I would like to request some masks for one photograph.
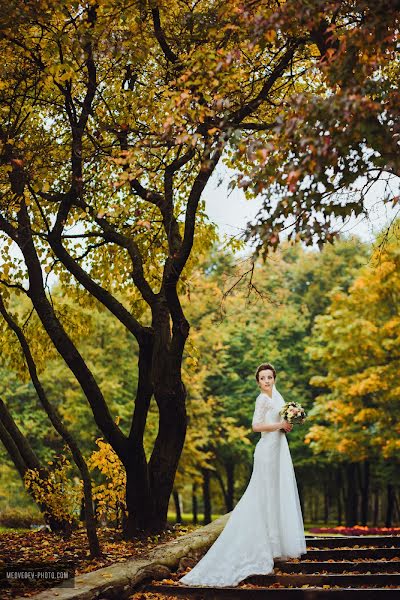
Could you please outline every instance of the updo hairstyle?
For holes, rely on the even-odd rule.
[[[257,383],[259,382],[259,373],[264,370],[270,370],[273,372],[274,378],[275,380],[276,378],[276,371],[274,367],[269,363],[264,363],[258,366],[255,376]]]

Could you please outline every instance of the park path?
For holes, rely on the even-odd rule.
[[[152,582],[142,587],[141,592],[156,592],[160,597],[185,598],[192,600],[212,600],[217,599],[248,600],[252,599],[281,600],[301,599],[308,600],[358,600],[400,599],[400,537],[392,536],[354,536],[352,537],[307,537],[307,553],[300,558],[281,563],[276,563],[274,575],[249,577],[237,587],[227,588],[203,588]]]

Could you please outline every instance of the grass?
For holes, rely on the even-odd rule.
[[[0,526],[0,534],[4,533],[8,533],[12,532],[17,533],[23,533],[28,531],[32,531],[28,528],[12,528]]]

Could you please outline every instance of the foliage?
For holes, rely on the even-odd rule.
[[[165,526],[167,505],[186,431],[185,387],[182,380],[181,362],[190,328],[181,301],[200,256],[216,241],[215,228],[206,217],[203,192],[222,156],[250,175],[254,194],[280,176],[292,194],[299,179],[290,162],[297,146],[290,138],[293,104],[288,97],[306,98],[300,108],[306,107],[309,94],[325,100],[338,82],[330,59],[352,60],[352,50],[344,41],[354,34],[360,45],[371,23],[362,18],[367,8],[329,2],[327,9],[310,10],[309,1],[244,3],[240,0],[132,2],[103,0],[79,3],[63,0],[50,6],[46,1],[5,6],[0,35],[0,53],[4,67],[0,75],[0,108],[4,117],[0,132],[0,242],[3,258],[0,277],[6,304],[11,290],[26,296],[37,357],[43,366],[46,356],[60,354],[71,372],[71,406],[82,390],[91,411],[68,412],[68,418],[80,429],[104,436],[124,465],[145,457],[145,466],[134,485],[142,487],[151,522],[140,522],[143,507],[128,506],[132,529]],[[126,369],[120,391],[109,384],[106,364],[98,368],[100,350],[86,357],[81,352],[91,319],[89,313],[100,303],[137,343],[138,373]],[[309,243],[314,230],[320,240],[331,239],[330,226],[308,219],[315,209],[326,216],[360,212],[359,204],[339,205],[334,197],[310,203],[305,195],[305,208],[284,198],[274,216],[273,233],[262,237],[275,246],[282,217],[295,217],[297,232]],[[395,25],[390,9],[376,19],[391,31],[376,64],[385,73]],[[290,314],[297,353],[306,320],[294,310]],[[339,53],[328,37],[335,18],[341,45]],[[148,414],[158,420],[155,437],[144,432]],[[124,396],[124,415],[115,414],[115,395]],[[51,297],[48,283],[56,277],[62,292]],[[87,309],[87,321],[74,326],[81,307]],[[370,70],[357,70],[357,78],[366,73],[369,85],[375,82]],[[67,307],[61,298],[67,291],[74,304]],[[382,39],[379,27],[372,28],[374,42]],[[252,172],[258,160],[267,172]],[[299,111],[306,132],[308,119]],[[347,175],[354,166],[346,162],[344,169]],[[153,397],[158,409],[149,413]],[[90,419],[90,428],[81,426]]]
[[[255,287],[249,296],[249,274],[224,298],[223,294],[233,286],[248,269],[249,263],[234,260],[230,255],[215,251],[202,259],[201,267],[195,270],[187,281],[184,307],[192,323],[190,339],[186,349],[183,366],[188,389],[188,431],[174,486],[181,490],[194,482],[201,483],[201,468],[208,468],[225,478],[225,463],[232,460],[236,466],[236,494],[245,485],[251,465],[252,442],[256,442],[256,434],[252,433],[250,423],[257,388],[254,379],[254,371],[258,363],[270,358],[278,368],[278,387],[286,398],[300,402],[310,408],[314,397],[320,390],[309,385],[309,378],[315,374],[315,367],[305,351],[316,315],[329,307],[329,294],[332,289],[348,290],[356,272],[367,262],[368,248],[355,239],[345,239],[325,248],[322,252],[287,246],[264,263],[256,263],[252,281]],[[107,312],[92,309],[80,347],[103,382],[115,399],[114,414],[120,416],[121,427],[128,422],[130,397],[134,392],[130,387],[130,372],[135,346]],[[98,434],[74,379],[58,358],[48,361],[41,376],[47,390],[67,421],[79,437],[86,453],[93,453],[93,441]],[[7,385],[7,400],[20,417],[20,424],[23,429],[33,420],[34,424],[27,432],[41,453],[44,423],[33,397],[29,403],[26,395],[21,395],[21,384],[10,386],[17,378],[5,370],[2,379]],[[307,422],[304,427],[291,432],[289,441],[296,468],[301,468],[301,480],[313,485],[309,465],[315,473],[326,461],[325,455],[315,455],[304,443],[304,433],[310,427]],[[145,440],[147,456],[150,457],[157,431],[158,410],[155,403],[150,403]],[[95,475],[100,471],[95,467],[92,471],[98,484],[105,485],[100,491],[112,494],[110,478],[105,482]],[[46,450],[46,461],[62,448],[54,437],[51,454]],[[81,321],[87,318],[88,310],[81,306]],[[104,461],[114,453],[109,448],[104,450]],[[67,296],[63,300],[68,306],[71,301]],[[324,364],[317,368],[325,373]],[[116,514],[109,514],[107,518],[114,519]]]
[[[247,456],[249,443],[247,423],[243,424],[231,410],[225,398],[221,397],[208,387],[207,381],[215,369],[221,368],[221,352],[225,335],[224,327],[218,321],[218,303],[223,295],[218,285],[219,277],[218,269],[219,259],[214,263],[204,256],[203,263],[188,281],[189,293],[185,301],[186,310],[192,323],[187,354],[183,363],[188,383],[188,428],[186,441],[179,467],[177,485],[191,477],[191,481],[200,482],[202,469],[218,470],[218,463],[229,457],[235,456],[236,460],[240,457]],[[191,299],[194,295],[197,299],[195,305]]]
[[[88,465],[91,470],[97,469],[101,474],[105,482],[94,486],[93,493],[93,497],[96,504],[96,513],[100,518],[104,518],[109,522],[114,522],[120,525],[126,510],[125,496],[126,476],[123,466],[118,457],[109,444],[102,439],[99,439],[95,441],[99,449],[92,453],[88,461]]]
[[[368,262],[368,246],[355,238],[336,240],[334,245],[324,247],[323,251],[305,250],[298,246],[284,246],[265,262],[236,259],[221,251],[211,253],[188,281],[189,291],[185,304],[192,326],[190,339],[193,347],[189,356],[196,363],[188,370],[188,410],[190,415],[187,440],[178,471],[184,477],[177,480],[177,485],[200,480],[202,467],[211,468],[217,477],[226,478],[226,464],[233,463],[236,469],[235,486],[237,494],[246,485],[252,462],[252,449],[257,437],[251,430],[251,420],[257,388],[254,376],[257,365],[270,360],[278,369],[278,388],[286,399],[299,402],[309,410],[318,391],[308,382],[315,373],[315,367],[306,350],[316,316],[324,312],[329,306],[330,293],[335,289],[348,290],[360,268]],[[304,445],[304,438],[313,422],[307,421],[304,427],[294,429],[289,436],[290,448],[296,468],[301,469],[301,482],[311,487],[317,486],[320,473],[327,459],[324,455],[315,455],[309,447]],[[228,442],[222,423],[224,418],[231,418],[236,431]],[[191,441],[194,434],[201,443],[199,456]],[[202,411],[197,417],[193,410]],[[204,456],[200,454],[206,450],[210,451]]]
[[[300,84],[291,87],[271,125],[270,135],[266,138],[252,132],[241,139],[237,152],[230,158],[230,164],[243,166],[237,183],[251,196],[263,192],[264,204],[256,221],[248,227],[248,236],[256,239],[260,248],[276,247],[285,232],[293,239],[303,239],[307,244],[331,242],[346,217],[367,212],[368,193],[376,181],[385,181],[384,185],[377,189],[382,201],[395,205],[398,199],[400,165],[398,157],[399,111],[399,62],[397,53],[399,30],[399,3],[386,0],[378,0],[372,4],[366,0],[354,3],[331,0],[323,3],[291,0],[279,4],[279,8],[262,23],[264,27],[276,27],[293,35],[310,32],[314,45],[309,48],[310,57],[320,57],[313,63],[312,78],[300,62],[293,67],[304,74]]]
[[[340,459],[358,460],[381,455],[386,459],[398,456],[399,445],[398,436],[400,432],[398,424],[399,402],[398,373],[398,351],[400,335],[400,322],[397,309],[400,296],[400,250],[398,234],[399,226],[397,221],[383,247],[381,239],[374,252],[370,264],[362,269],[347,293],[336,291],[331,294],[331,304],[325,315],[317,317],[310,348],[311,357],[326,369],[326,373],[313,377],[312,383],[325,390],[317,399],[312,412],[315,423],[307,436],[307,441],[315,451],[332,453]]]
[[[79,509],[82,495],[81,484],[78,480],[72,479],[70,475],[71,465],[70,461],[62,454],[56,460],[49,463],[50,468],[44,477],[37,469],[30,469],[26,472],[25,479],[25,484],[37,503],[43,505],[45,511],[50,517],[54,517],[60,521],[65,521],[71,523],[75,522]]]

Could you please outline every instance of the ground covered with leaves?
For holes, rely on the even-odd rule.
[[[90,572],[112,564],[136,558],[142,559],[161,542],[167,542],[187,533],[196,527],[192,526],[173,525],[162,534],[131,541],[123,540],[120,531],[110,528],[101,528],[98,532],[103,553],[102,557],[94,560],[90,558],[85,529],[79,529],[74,531],[69,539],[65,539],[61,536],[45,531],[8,531],[0,533],[0,571],[6,566],[18,567],[20,565],[35,565],[39,563],[45,566],[61,566],[68,562],[74,565],[76,575]],[[20,595],[31,596],[54,584],[44,581],[10,581],[2,577],[0,581],[0,596],[2,600],[6,600]]]

